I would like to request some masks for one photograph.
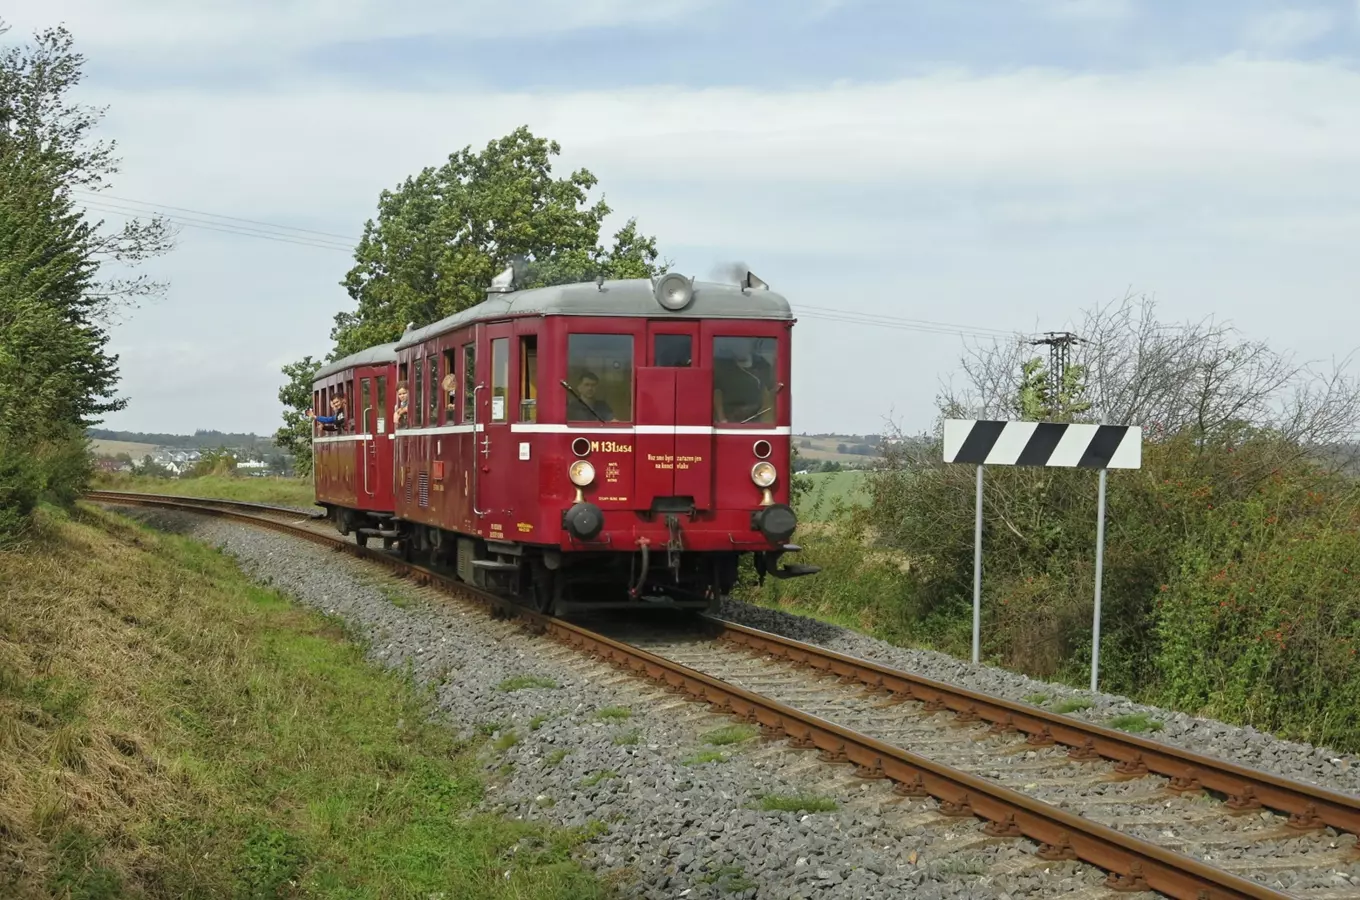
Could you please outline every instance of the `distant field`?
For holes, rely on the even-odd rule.
[[[153,444],[99,439],[92,439],[90,443],[92,452],[98,455],[116,456],[121,453],[126,453],[134,460],[140,462],[143,457],[156,451],[159,447]]]
[[[211,499],[224,499],[273,505],[291,506],[306,509],[314,505],[314,487],[310,478],[209,476],[173,479],[144,476],[115,475],[97,477],[93,486],[100,489],[142,493],[157,493],[178,496]]]
[[[843,463],[863,463],[873,458],[855,454],[846,454],[838,452],[837,448],[840,443],[850,445],[860,442],[858,437],[843,435],[835,435],[819,437],[812,437],[801,435],[795,435],[792,439],[800,457],[811,461],[835,461]],[[801,446],[805,440],[811,442],[811,447]]]
[[[801,476],[809,480],[812,486],[801,498],[798,511],[799,515],[815,519],[824,518],[838,501],[851,503],[867,501],[863,488],[864,472],[851,471],[841,472],[817,473]]]

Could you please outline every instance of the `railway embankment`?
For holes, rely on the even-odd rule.
[[[478,813],[486,788],[475,742],[459,742],[449,728],[429,721],[427,699],[401,674],[366,660],[344,622],[317,609],[335,604],[316,594],[311,610],[241,574],[236,565],[201,543],[140,528],[96,510],[68,520],[49,515],[25,546],[0,558],[0,897],[247,896],[596,897],[604,887],[569,856],[587,832]],[[349,580],[320,552],[296,562],[332,598],[348,591]],[[259,548],[265,559],[293,552],[276,542]]]
[[[908,800],[894,794],[891,782],[858,779],[847,767],[829,766],[783,742],[763,743],[754,729],[556,642],[527,632],[517,622],[492,619],[482,608],[458,602],[302,540],[221,520],[177,512],[138,509],[126,513],[221,548],[249,575],[348,625],[373,661],[409,674],[432,698],[461,740],[486,739],[479,746],[479,773],[487,785],[478,813],[590,836],[576,854],[604,882],[626,897],[884,897],[1050,896],[1099,889],[1105,873],[1080,862],[1039,860],[1023,842],[990,840],[976,822],[941,818],[932,799]],[[525,840],[511,857],[540,853],[539,841]]]

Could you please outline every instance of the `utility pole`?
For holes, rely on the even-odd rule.
[[[1049,374],[1054,415],[1060,415],[1063,411],[1058,408],[1061,402],[1062,390],[1065,380],[1065,374],[1070,357],[1070,348],[1075,344],[1083,342],[1078,336],[1070,332],[1046,332],[1044,337],[1030,341],[1031,345],[1047,345],[1050,349]]]

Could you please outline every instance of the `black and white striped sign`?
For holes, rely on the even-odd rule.
[[[1141,465],[1141,428],[1137,426],[1056,423],[1020,421],[945,420],[943,445],[945,462],[980,465],[1006,465],[1103,469],[1138,469]]]

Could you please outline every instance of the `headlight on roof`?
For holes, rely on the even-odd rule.
[[[766,461],[756,463],[751,472],[751,477],[756,486],[763,488],[769,488],[774,484],[777,478],[777,472],[773,464]]]
[[[569,466],[569,477],[572,483],[578,487],[585,487],[593,482],[595,475],[593,464],[584,459],[578,459]]]

